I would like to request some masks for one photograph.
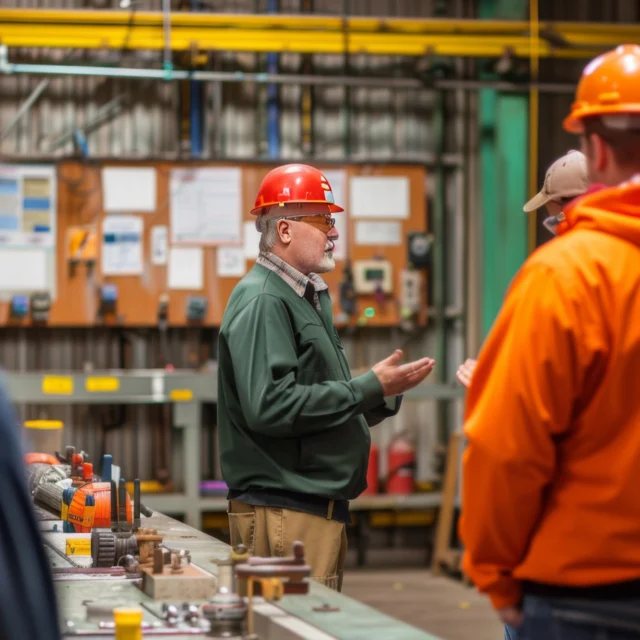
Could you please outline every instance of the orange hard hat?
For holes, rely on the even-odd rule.
[[[632,44],[625,44],[594,59],[585,67],[576,92],[576,98],[572,106],[570,115],[565,118],[563,125],[565,130],[571,133],[581,133],[583,129],[582,119],[592,116],[603,116],[617,114],[640,114],[640,46]]]
[[[29,452],[24,455],[24,460],[26,465],[37,463],[47,464],[52,465],[57,465],[61,463],[54,455],[45,453],[33,452]]]
[[[335,204],[332,190],[326,177],[317,169],[311,166],[303,164],[288,164],[273,169],[266,175],[261,184],[251,214],[259,215],[264,208],[275,206],[283,207],[287,204],[328,204],[328,213],[337,213],[345,210],[341,207]]]

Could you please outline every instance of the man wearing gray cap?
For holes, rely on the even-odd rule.
[[[547,171],[542,189],[522,208],[527,213],[535,211],[544,206],[549,216],[544,222],[546,228],[553,232],[558,223],[562,221],[561,212],[567,204],[578,196],[584,194],[589,186],[587,171],[586,158],[580,151],[570,150],[567,154],[554,162]]]
[[[564,219],[563,210],[569,202],[585,193],[589,187],[589,181],[587,171],[586,158],[580,151],[570,150],[567,154],[558,159],[548,168],[542,189],[530,200],[524,205],[523,210],[528,213],[533,212],[542,207],[546,209],[548,216],[543,223],[548,230],[555,235],[555,229]],[[476,364],[476,359],[468,359],[457,369],[456,376],[457,380],[465,387],[469,387]]]

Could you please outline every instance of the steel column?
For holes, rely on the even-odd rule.
[[[201,513],[199,508],[201,471],[201,422],[202,408],[200,403],[196,402],[173,404],[173,422],[175,427],[182,430],[182,445],[183,451],[182,458],[184,462],[183,470],[183,493],[184,499],[183,504],[186,524],[196,528],[201,528]]]
[[[527,219],[521,209],[527,198],[528,189],[527,164],[525,153],[527,149],[528,101],[526,96],[497,92],[491,89],[481,89],[480,94],[480,142],[483,218],[482,223],[483,263],[482,330],[483,336],[487,335],[502,304],[505,292],[512,278],[527,256]],[[482,0],[479,7],[480,18],[497,17],[515,19],[526,14],[526,0],[514,2],[502,0]]]

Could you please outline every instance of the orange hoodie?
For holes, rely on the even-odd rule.
[[[465,428],[468,444],[464,457],[460,534],[465,546],[463,569],[480,590],[489,594],[495,609],[517,604],[521,597],[520,581],[572,587],[601,585],[640,579],[640,184],[628,183],[577,199],[565,212],[566,220],[562,234],[533,253],[512,281],[501,311],[482,349],[467,397]]]

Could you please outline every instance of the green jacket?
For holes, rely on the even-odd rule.
[[[372,371],[352,379],[338,334],[333,324],[332,304],[327,291],[320,291],[321,314],[305,298],[300,296],[277,274],[256,264],[233,291],[225,311],[219,336],[218,363],[218,434],[222,472],[229,489],[270,488],[282,489],[340,500],[354,499],[365,489],[370,443],[369,427],[396,413],[400,402],[393,410],[387,407],[380,382]]]

